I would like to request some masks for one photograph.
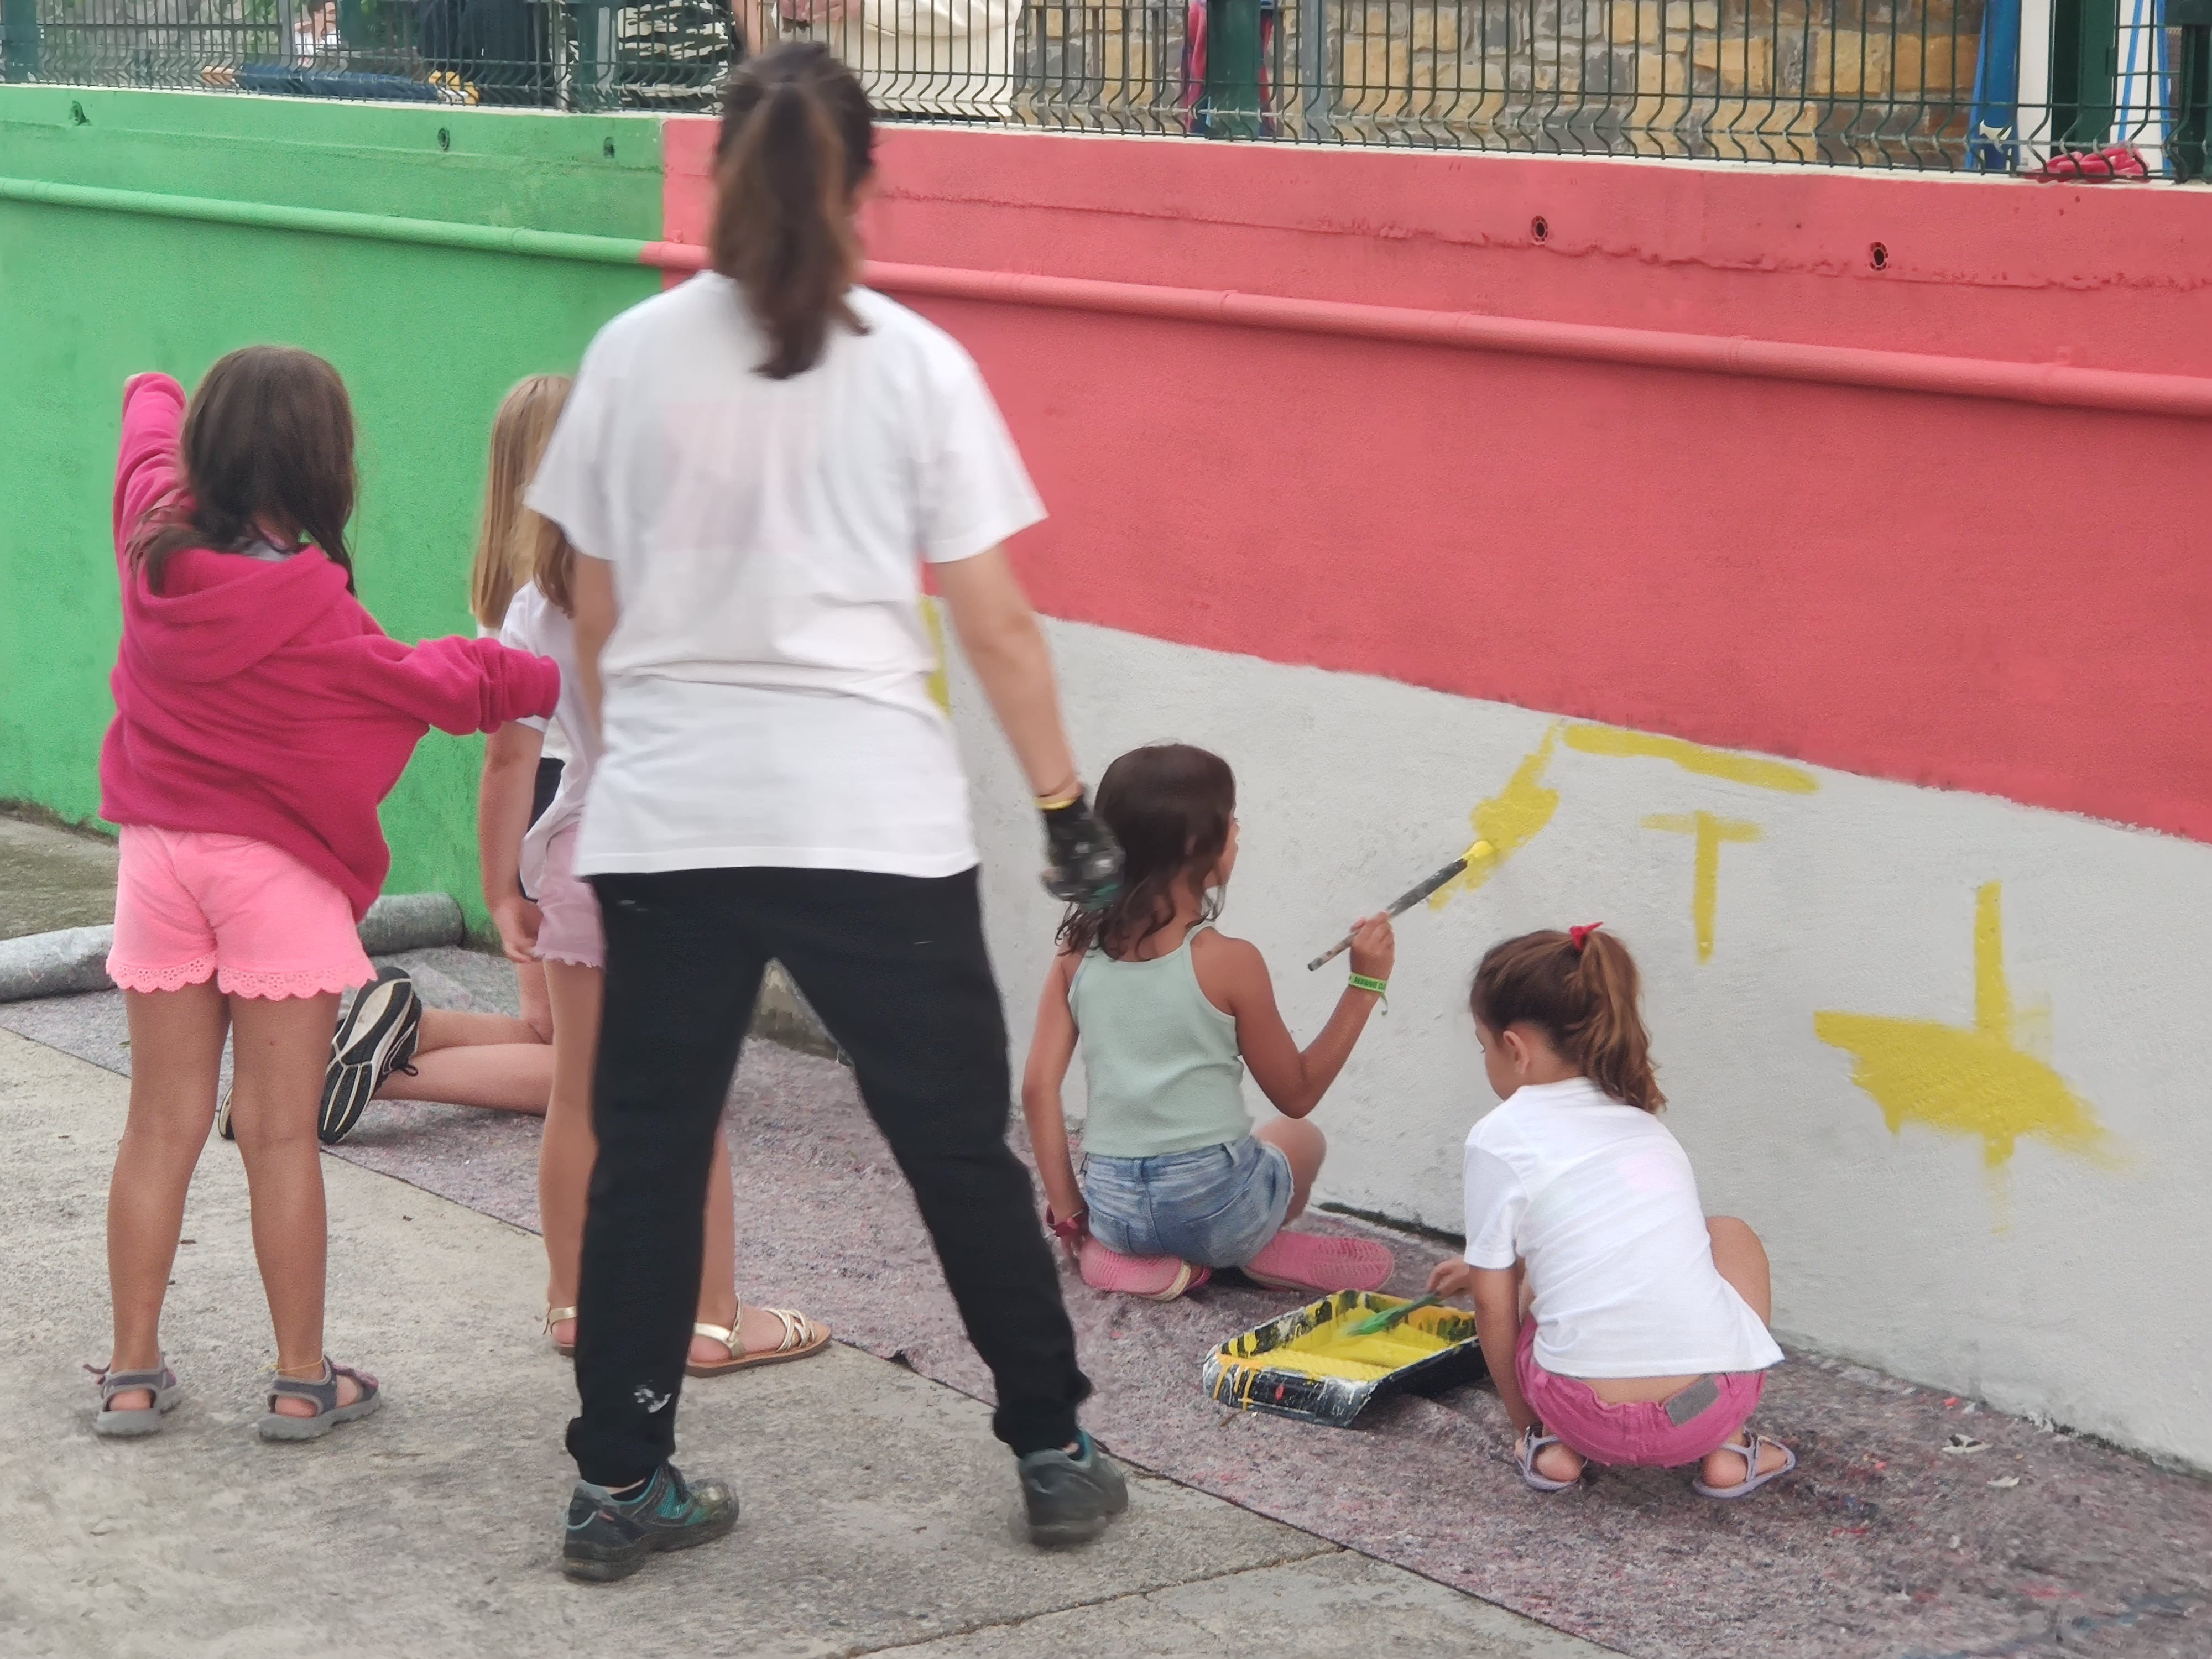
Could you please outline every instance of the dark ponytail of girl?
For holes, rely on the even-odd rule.
[[[822,43],[797,43],[776,48],[737,69],[728,85],[718,144],[716,210],[710,245],[713,270],[736,283],[771,347],[757,371],[776,380],[800,374],[818,362],[833,325],[864,331],[847,298],[862,261],[853,219],[854,195],[872,170],[873,113],[858,80]]]
[[[1610,933],[1593,927],[1566,933],[1549,930],[1526,934],[1493,946],[1484,957],[1475,975],[1469,1006],[1478,1023],[1494,1034],[1525,1022],[1540,1030],[1555,1050],[1614,1099],[1656,1114],[1665,1105],[1650,1054],[1650,1038],[1640,1012],[1640,976],[1627,947]]]
[[[1178,887],[1187,882],[1203,887],[1220,862],[1235,816],[1236,793],[1233,772],[1221,757],[1191,745],[1161,743],[1127,751],[1109,766],[1098,787],[1095,809],[1124,850],[1121,884],[1115,896],[1100,910],[1071,907],[1058,933],[1060,947],[1079,956],[1096,947],[1112,959],[1127,959],[1150,937],[1169,925],[1176,914]],[[1218,895],[1205,891],[1200,899],[1200,921],[1209,921],[1218,913]]]

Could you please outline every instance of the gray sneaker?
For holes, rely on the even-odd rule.
[[[1087,1433],[1079,1431],[1079,1455],[1054,1448],[1021,1457],[1018,1469],[1027,1509],[1029,1534],[1032,1544],[1050,1547],[1084,1542],[1100,1535],[1112,1518],[1127,1509],[1127,1486],[1120,1470],[1097,1446]]]
[[[630,1576],[654,1553],[694,1547],[727,1535],[738,1522],[739,1506],[735,1495],[719,1480],[690,1485],[672,1463],[663,1462],[635,1495],[619,1499],[606,1489],[579,1480],[566,1512],[562,1565],[568,1577],[588,1582],[613,1582]]]

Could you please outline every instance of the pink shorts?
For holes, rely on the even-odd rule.
[[[1516,1347],[1516,1371],[1524,1399],[1543,1424],[1543,1430],[1590,1462],[1613,1466],[1674,1468],[1696,1462],[1733,1437],[1754,1409],[1763,1392],[1765,1372],[1717,1374],[1698,1380],[1666,1401],[1615,1404],[1601,1401],[1585,1381],[1552,1374],[1536,1363],[1532,1352],[1537,1325],[1532,1318],[1522,1322]]]
[[[536,896],[541,915],[535,954],[542,961],[554,961],[594,969],[605,966],[605,944],[596,894],[587,883],[572,872],[580,826],[573,823],[559,830],[549,842]]]
[[[349,901],[337,886],[274,845],[241,836],[126,825],[123,828],[112,947],[106,968],[118,987],[134,992],[173,991],[215,978],[221,993],[273,1000],[337,993],[374,979],[374,970],[362,946]]]

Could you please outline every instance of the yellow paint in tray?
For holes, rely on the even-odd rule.
[[[1440,1310],[1425,1310],[1389,1329],[1363,1337],[1349,1334],[1349,1326],[1364,1313],[1330,1322],[1282,1346],[1256,1354],[1236,1357],[1232,1363],[1247,1367],[1370,1382],[1434,1356],[1454,1343],[1421,1322],[1424,1314],[1433,1316]]]

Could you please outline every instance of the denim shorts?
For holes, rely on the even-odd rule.
[[[1133,1256],[1171,1255],[1194,1264],[1216,1267],[1240,1267],[1255,1257],[1281,1228],[1291,1201],[1294,1182],[1288,1157],[1280,1148],[1250,1135],[1235,1142],[1150,1158],[1129,1158],[1086,1156],[1081,1178],[1091,1234],[1109,1250]]]

